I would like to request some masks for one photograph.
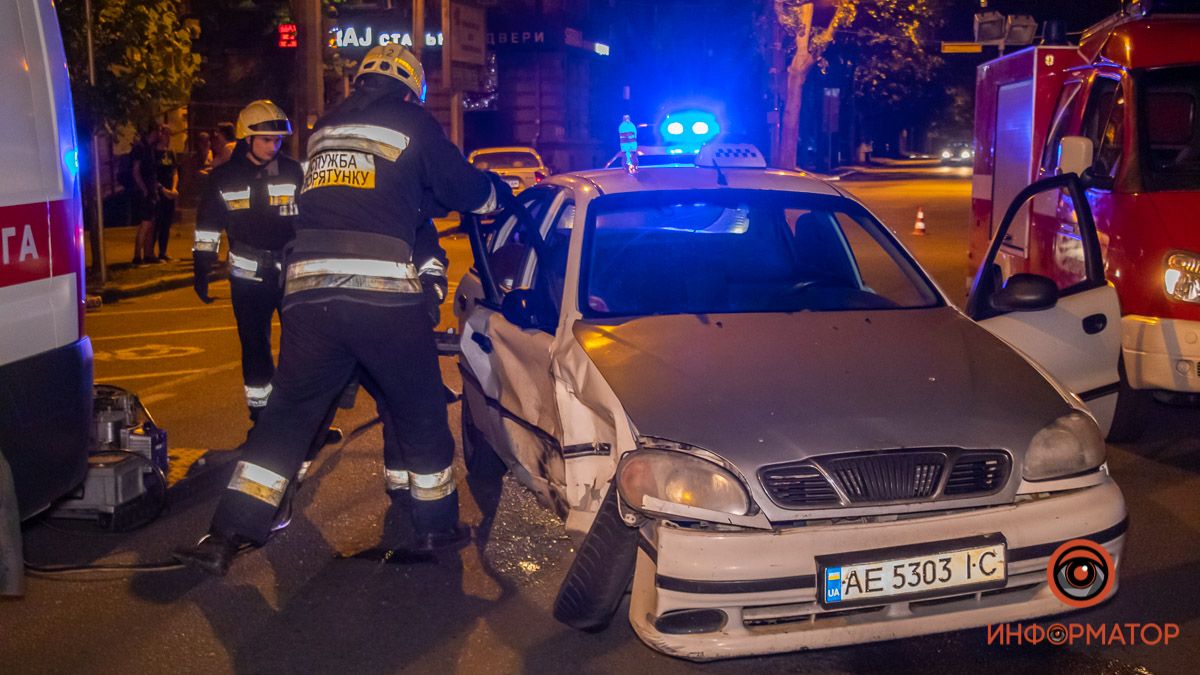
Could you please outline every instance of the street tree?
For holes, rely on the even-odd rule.
[[[787,68],[784,114],[781,123],[780,144],[772,160],[774,165],[783,168],[792,168],[796,166],[801,106],[804,85],[811,70],[823,62],[823,53],[833,41],[839,25],[853,21],[860,0],[827,0],[826,4],[833,4],[833,12],[822,26],[813,23],[817,0],[774,0],[774,12],[777,20],[792,39],[794,52]]]
[[[826,54],[827,58],[849,72],[859,118],[874,135],[895,139],[901,129],[922,123],[952,104],[951,87],[938,85],[948,74],[941,68],[944,64],[930,35],[940,27],[944,8],[942,0],[858,0],[857,11],[852,19],[839,27],[834,44]]]
[[[773,0],[776,19],[790,37],[792,54],[788,67],[780,146],[773,162],[779,167],[795,167],[803,87],[813,67],[825,69],[830,58],[851,70],[854,92],[862,109],[879,111],[882,116],[898,119],[928,103],[940,93],[930,86],[941,61],[921,35],[936,23],[941,7],[939,0]]]
[[[193,49],[193,42],[198,36],[198,24],[185,18],[180,0],[91,0],[95,69],[95,85],[89,83],[86,3],[79,0],[66,0],[56,4],[62,29],[76,110],[77,125],[82,136],[105,130],[110,132],[127,124],[142,129],[163,113],[186,104],[198,79],[201,58]]]

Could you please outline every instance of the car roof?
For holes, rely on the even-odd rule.
[[[802,172],[765,168],[722,168],[727,185],[719,185],[717,169],[689,165],[668,165],[640,168],[635,175],[628,174],[625,168],[595,169],[559,174],[551,177],[545,182],[578,188],[581,183],[595,186],[603,194],[665,190],[708,189],[727,188],[787,191],[836,196],[845,196],[842,192],[825,182]]]
[[[500,146],[496,147],[487,147],[475,149],[470,153],[471,155],[507,152],[523,152],[537,155],[536,149],[528,146]]]

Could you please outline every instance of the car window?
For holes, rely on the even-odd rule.
[[[1070,121],[1074,117],[1079,99],[1078,94],[1082,84],[1077,81],[1065,83],[1060,94],[1050,132],[1043,150],[1041,161],[1041,172],[1043,176],[1053,175],[1057,173],[1059,145],[1062,139],[1067,133]]]
[[[748,190],[692,190],[631,193],[598,197],[589,208],[580,301],[586,316],[626,316],[691,313],[820,311],[930,307],[942,302],[925,277],[863,208],[846,198],[798,193]]]
[[[1102,138],[1119,85],[1117,80],[1102,76],[1096,76],[1089,95],[1082,122],[1081,134],[1092,140],[1094,151],[1097,154],[1102,144]]]
[[[1148,188],[1152,190],[1194,190],[1200,188],[1200,91],[1200,66],[1186,66],[1150,70],[1138,75],[1138,108],[1142,139],[1144,163],[1148,174]]]
[[[1094,170],[1097,174],[1115,177],[1118,169],[1123,150],[1124,140],[1125,97],[1119,86],[1115,91],[1113,100],[1096,155]]]
[[[531,247],[528,251],[523,276],[532,289],[545,291],[544,298],[552,302],[557,311],[561,311],[563,290],[567,271],[567,258],[571,234],[575,221],[576,207],[574,201],[568,196],[545,231],[545,244],[543,251],[548,252],[546,265],[539,269],[543,264],[538,258],[537,253]]]
[[[477,155],[472,161],[473,165],[480,170],[515,169],[538,168],[542,165],[534,153],[519,151],[506,151],[504,152],[490,152]]]
[[[516,214],[510,209],[506,209],[483,225],[488,233],[484,238],[486,249],[490,251],[488,256],[490,269],[501,291],[506,293],[519,284],[530,247],[526,234],[517,226],[518,220]],[[550,186],[541,186],[524,191],[515,198],[527,210],[535,223],[541,223],[550,204],[557,195],[558,188]]]

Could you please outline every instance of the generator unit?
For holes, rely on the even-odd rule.
[[[95,385],[94,390],[94,403],[87,476],[83,484],[57,505],[50,517],[94,521],[106,529],[119,530],[131,529],[152,520],[164,506],[168,472],[167,433],[158,426],[136,395],[124,389],[108,385]]]

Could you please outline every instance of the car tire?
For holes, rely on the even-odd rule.
[[[627,525],[621,518],[616,487],[612,483],[585,538],[580,546],[556,598],[553,613],[556,620],[575,629],[591,632],[601,631],[608,626],[632,578],[636,562],[638,529]]]
[[[462,401],[462,438],[464,463],[469,474],[478,478],[491,479],[499,478],[507,472],[508,468],[484,435],[473,424],[467,400],[464,394]]]
[[[1119,391],[1112,422],[1106,440],[1113,443],[1125,443],[1137,441],[1146,429],[1153,406],[1153,398],[1151,392],[1132,388],[1128,382],[1123,356],[1119,359]]]

